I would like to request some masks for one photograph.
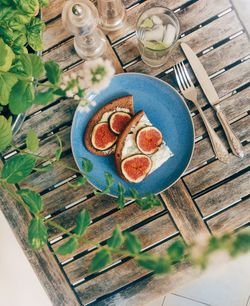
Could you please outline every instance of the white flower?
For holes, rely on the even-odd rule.
[[[78,93],[78,86],[74,86],[72,89],[73,93],[76,94]]]
[[[90,102],[91,107],[92,106],[96,106],[97,105],[96,100],[95,102],[94,100]]]
[[[78,95],[74,95],[74,99],[76,100],[80,100],[80,97]]]
[[[63,83],[62,83],[60,87],[62,90],[65,90],[67,86]]]
[[[74,92],[71,90],[67,90],[66,92],[66,96],[69,97],[73,97],[74,96]]]
[[[87,106],[85,106],[81,109],[85,112],[89,112],[90,110],[91,109]]]
[[[115,72],[115,71],[112,64],[109,60],[105,60],[101,58],[91,61],[86,61],[83,65],[83,71],[81,71],[81,77],[82,75],[85,82],[85,87],[90,88],[95,92],[97,93],[99,92],[109,85],[110,81],[113,76]]]

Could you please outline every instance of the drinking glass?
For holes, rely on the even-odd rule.
[[[174,12],[169,9],[165,7],[152,7],[145,10],[139,17],[137,21],[136,30],[136,34],[138,41],[138,45],[142,60],[148,65],[152,67],[158,67],[166,63],[168,59],[170,52],[177,41],[179,37],[180,33],[180,24]]]

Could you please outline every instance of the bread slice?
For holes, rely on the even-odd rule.
[[[117,108],[128,109],[130,114],[133,115],[134,113],[133,100],[133,96],[127,95],[129,96],[124,96],[116,99],[108,103],[98,110],[95,114],[90,120],[87,125],[84,136],[84,142],[87,149],[92,153],[96,155],[103,156],[107,156],[113,154],[115,150],[115,145],[114,145],[110,148],[104,151],[98,150],[92,145],[91,136],[92,136],[92,132],[96,124],[100,122],[104,114],[107,112],[113,111],[117,109]]]
[[[137,124],[143,116],[145,114],[143,110],[137,112],[133,118],[130,121],[125,129],[119,137],[116,145],[115,154],[115,163],[117,171],[120,177],[124,179],[125,180],[127,180],[123,174],[121,169],[122,155],[122,150],[125,144],[125,141],[127,136],[131,131],[132,128],[137,125]]]

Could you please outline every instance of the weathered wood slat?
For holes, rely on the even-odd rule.
[[[105,273],[100,275],[95,278],[88,281],[75,288],[76,291],[80,298],[83,303],[87,303],[101,296],[112,292],[115,290],[148,274],[148,271],[140,267],[136,264],[135,260],[130,260],[110,270]],[[165,250],[170,244],[176,240],[176,238],[170,240],[151,250],[150,253],[157,254],[164,254]]]
[[[187,243],[192,243],[197,233],[204,233],[204,235],[209,235],[209,232],[191,197],[188,192],[181,179],[180,180],[176,183],[166,191],[161,194],[162,197],[173,219],[183,238]]]
[[[218,211],[226,207],[231,204],[236,202],[249,195],[250,189],[250,173],[249,171],[232,180],[207,193],[194,200],[199,208],[203,216],[205,217]]]
[[[32,250],[28,244],[27,239],[27,228],[30,221],[31,217],[21,205],[12,200],[5,190],[0,188],[0,207],[15,234],[16,237],[25,254],[36,273],[44,288],[52,302],[56,306],[65,306],[67,305],[78,306],[79,304],[75,295],[64,276],[53,255],[46,245],[42,250],[36,251]]]
[[[208,138],[206,138],[196,143],[194,152],[193,157],[187,170],[187,172],[189,172],[194,169],[201,166],[203,163],[211,159],[215,156]],[[245,141],[249,139],[249,131],[250,133],[249,124],[249,116],[248,116],[232,124],[232,127],[234,131],[237,136],[241,141],[241,142]],[[226,140],[222,131],[219,131],[218,134],[219,136],[222,140],[225,145],[229,148],[228,144]]]
[[[230,153],[229,164],[225,164],[218,160],[215,161],[190,174],[183,178],[185,183],[193,195],[199,193],[199,192],[208,188],[231,176],[240,171],[248,167],[250,160],[250,144],[244,147],[245,158],[241,159]]]
[[[235,13],[236,12],[231,12],[201,28],[178,40],[178,42],[186,42],[191,46],[195,53],[198,53],[214,45],[220,41],[227,38],[237,32],[242,30],[242,26],[239,21]],[[175,63],[183,60],[184,56],[180,48],[176,47],[169,58],[167,63],[162,66],[158,68],[153,68],[146,65],[141,61],[133,65],[129,66],[126,70],[130,72],[132,71],[145,73],[147,74],[156,75],[172,67]]]
[[[98,221],[93,223],[89,228],[89,230],[86,235],[86,238],[91,239],[95,241],[100,242],[107,239],[111,234],[116,224],[121,224],[122,231],[123,230],[137,224],[146,219],[164,210],[164,207],[161,205],[145,211],[141,210],[137,204],[133,203],[121,210],[117,210],[113,213],[102,219]],[[90,210],[92,220],[100,216],[104,211],[104,213],[116,207],[116,199],[111,197],[107,197],[102,199],[103,203],[101,204],[102,210],[95,209],[98,205],[98,198],[93,198],[74,207],[70,211],[66,211],[52,218],[52,220],[64,226],[65,228],[70,229],[75,226],[75,217],[81,210],[85,208]],[[59,230],[49,227],[49,238],[53,239],[62,234]],[[80,247],[81,251],[86,249],[90,246],[82,245]],[[54,245],[58,246],[65,242],[65,241],[60,241]],[[108,207],[110,202],[110,207],[105,208],[105,203]],[[90,207],[94,205],[97,206]],[[103,210],[108,209],[106,211]]]
[[[149,246],[169,237],[170,236],[177,233],[177,230],[170,217],[168,213],[155,220],[146,224],[143,226],[135,230],[133,233],[138,236],[142,243],[143,249],[149,247]],[[97,251],[93,251],[85,256],[78,259],[66,265],[64,269],[69,278],[70,282],[73,284],[75,283],[84,277],[85,279],[89,275],[88,268],[91,262]],[[124,257],[119,255],[115,255],[113,258],[113,263],[117,261]]]
[[[248,199],[239,203],[235,206],[227,210],[207,221],[207,223],[209,227],[213,234],[218,235],[222,234],[226,232],[230,232],[243,225],[249,222],[250,220],[250,200],[248,197]]]
[[[221,1],[219,6],[215,4],[216,0],[210,1],[199,1],[190,6],[186,9],[178,13],[177,14],[177,18],[178,16],[181,26],[181,32],[183,33],[188,31],[197,26],[203,22],[216,15],[220,12],[230,7],[229,1],[225,0],[226,1]],[[123,63],[124,64],[128,63],[136,58],[140,55],[137,45],[137,39],[135,35],[124,42],[115,47],[118,55]],[[175,57],[175,62],[179,60],[173,53],[172,57]],[[182,41],[188,40],[188,34]],[[193,17],[199,14],[199,19]],[[178,51],[178,55],[182,55],[177,49],[174,53]],[[201,34],[201,39],[204,39],[203,34]],[[203,33],[203,28],[199,31]],[[204,32],[206,35],[206,30]]]

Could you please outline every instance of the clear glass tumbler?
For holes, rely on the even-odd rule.
[[[144,11],[139,17],[137,21],[136,29],[136,33],[138,41],[138,45],[141,56],[143,61],[148,65],[152,67],[158,67],[166,63],[168,59],[171,50],[177,41],[179,37],[180,33],[180,25],[179,21],[174,12],[167,8],[163,7],[153,7]]]

